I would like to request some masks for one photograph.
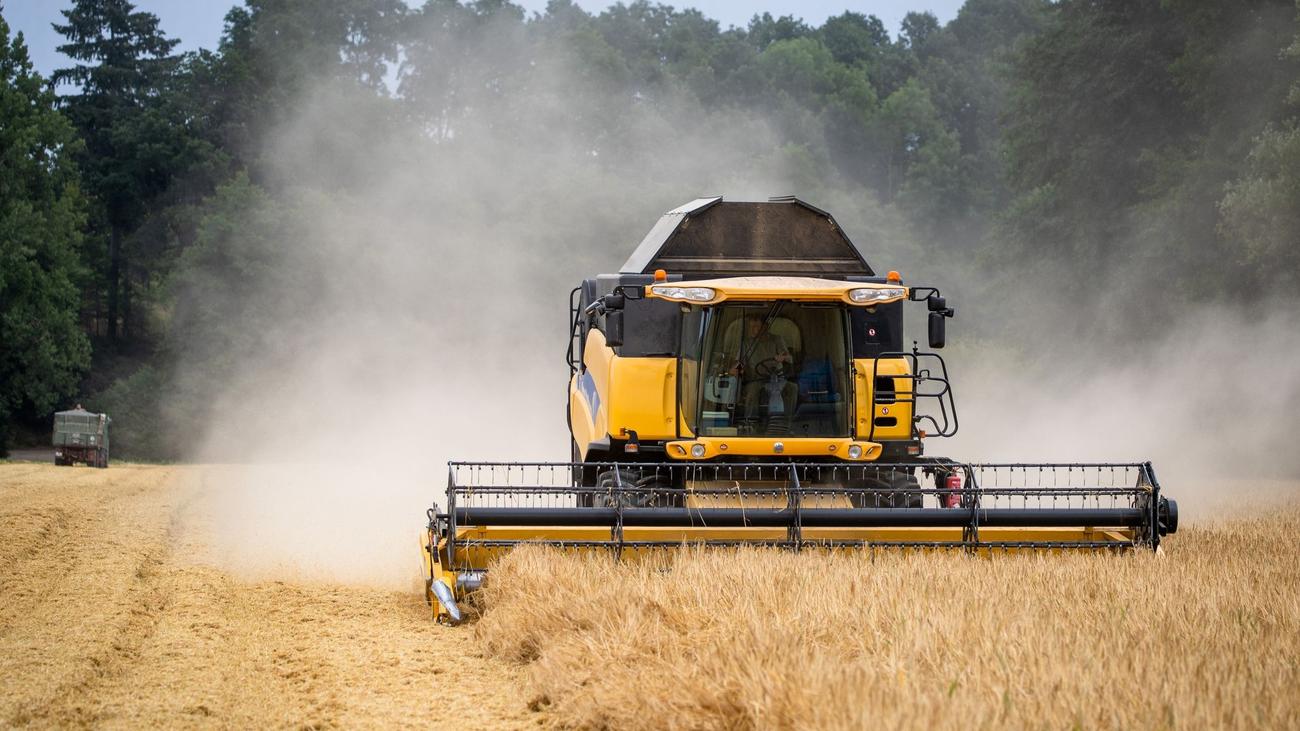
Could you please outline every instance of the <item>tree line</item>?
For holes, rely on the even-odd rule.
[[[794,17],[758,13],[744,28],[726,28],[698,11],[638,1],[591,13],[563,0],[534,15],[503,0],[432,0],[414,9],[399,0],[250,0],[229,10],[218,48],[181,54],[157,18],[124,0],[74,0],[56,26],[66,64],[47,79],[34,71],[21,35],[0,18],[0,455],[14,436],[38,432],[53,410],[80,400],[112,410],[129,449],[139,456],[178,457],[183,414],[200,413],[243,354],[266,346],[267,333],[309,303],[265,296],[266,289],[318,291],[329,283],[278,248],[296,225],[366,193],[385,142],[416,131],[437,160],[471,160],[484,149],[516,146],[547,166],[546,140],[564,141],[593,160],[569,187],[641,176],[647,190],[665,191],[673,182],[654,177],[670,149],[628,149],[627,139],[653,139],[666,148],[690,125],[735,148],[733,179],[773,174],[813,201],[831,199],[848,226],[913,246],[917,260],[960,259],[963,274],[1003,289],[1035,280],[1071,303],[1095,295],[1100,280],[1122,294],[1147,327],[1186,302],[1250,305],[1293,290],[1300,270],[1300,51],[1296,0],[971,0],[945,25],[928,13],[909,13],[895,34],[874,16],[847,11],[815,27]],[[295,127],[313,108],[333,116],[329,137],[286,164]],[[182,357],[205,364],[201,379],[173,366]],[[610,213],[602,232],[627,225]]]

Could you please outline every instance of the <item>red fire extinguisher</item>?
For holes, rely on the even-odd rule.
[[[961,500],[962,478],[959,474],[951,473],[946,477],[945,484],[946,493],[941,494],[941,502],[943,507],[950,508],[956,508],[961,507]]]

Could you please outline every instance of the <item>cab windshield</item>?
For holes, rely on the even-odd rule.
[[[764,303],[724,305],[712,308],[693,308],[683,321],[682,407],[689,426],[698,436],[774,436],[813,437],[847,436],[849,395],[847,338],[843,307],[836,304],[814,304],[781,301]]]

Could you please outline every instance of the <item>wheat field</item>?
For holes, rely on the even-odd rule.
[[[1294,498],[1238,502],[1236,512],[1183,527],[1162,555],[1006,557],[988,560],[949,555],[798,555],[760,551],[686,552],[667,562],[616,565],[603,555],[579,557],[538,548],[517,551],[495,568],[477,602],[478,619],[456,628],[435,625],[420,593],[295,578],[249,580],[212,563],[203,510],[205,494],[220,487],[204,467],[116,465],[107,470],[0,462],[0,727],[191,728],[678,728],[1300,728],[1300,503]]]
[[[643,729],[944,728],[978,729],[1139,728],[1300,728],[1300,505],[1291,499],[1263,515],[1242,515],[1189,527],[1169,539],[1162,554],[970,557],[959,555],[790,554],[760,550],[690,552],[656,563],[629,565],[533,547],[517,551],[502,561],[484,587],[476,636],[489,655],[527,668],[531,701],[559,725],[587,728]]]

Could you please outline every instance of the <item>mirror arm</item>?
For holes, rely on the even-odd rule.
[[[917,302],[926,300],[933,296],[942,296],[940,291],[937,287],[927,286],[913,286],[909,288],[909,293],[908,300]]]
[[[614,288],[613,293],[623,297],[627,300],[640,300],[645,298],[645,290],[643,286],[639,285],[621,285]]]
[[[611,311],[621,311],[624,307],[627,299],[640,299],[640,297],[627,297],[621,286],[617,287],[612,293],[599,297],[584,309],[584,314],[589,316],[596,315],[603,315]]]

